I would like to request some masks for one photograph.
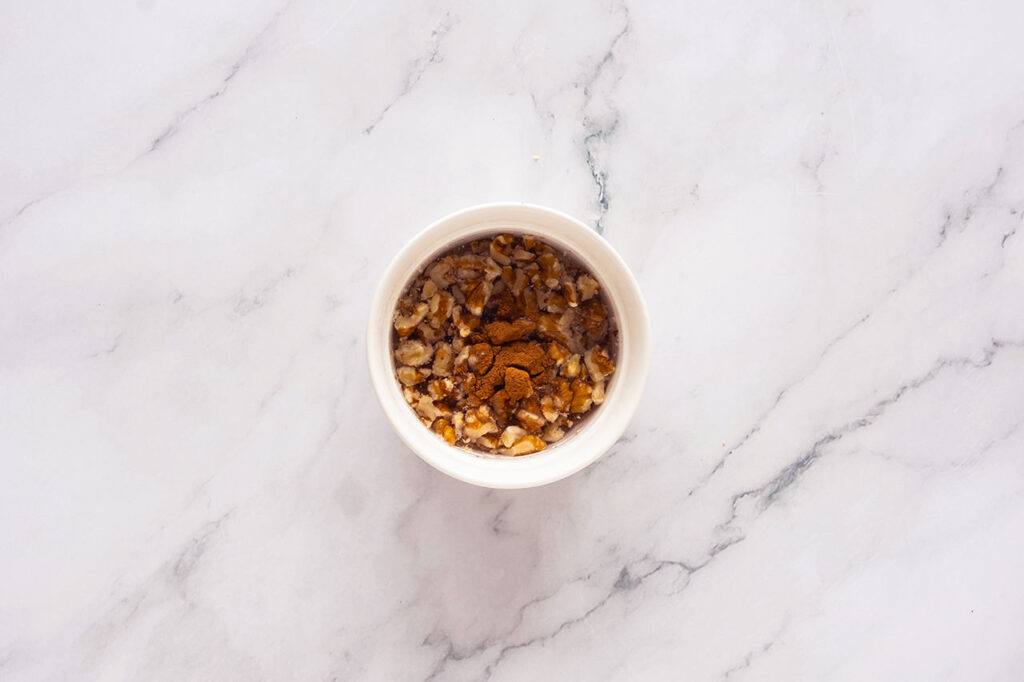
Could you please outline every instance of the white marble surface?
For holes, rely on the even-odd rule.
[[[13,2],[0,4],[0,672],[3,680],[726,680],[1020,680],[1024,678],[1024,50],[1024,3],[853,2],[691,3],[259,1]],[[369,295],[390,256],[424,223],[468,204],[518,198],[560,208],[598,225],[635,271],[651,305],[656,367],[635,423],[611,453],[587,471],[540,490],[491,492],[446,479],[401,447],[371,395],[362,351]]]

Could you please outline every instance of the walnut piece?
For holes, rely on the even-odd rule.
[[[476,439],[487,434],[496,432],[498,427],[492,416],[490,409],[486,406],[481,406],[473,410],[467,411],[464,416],[465,424],[465,432],[467,436],[472,439]]]
[[[403,338],[409,336],[425,317],[429,309],[427,304],[421,302],[415,306],[412,313],[404,316],[396,313],[394,326],[399,336]]]
[[[443,377],[449,376],[453,365],[454,356],[451,344],[444,342],[439,342],[435,348],[434,355],[434,361],[432,367],[433,374]]]
[[[546,443],[538,437],[533,435],[526,435],[512,446],[509,450],[511,455],[521,455],[530,454],[542,450],[546,447]]]
[[[582,274],[577,280],[576,285],[579,292],[580,301],[588,301],[596,295],[599,289],[599,284],[594,278],[586,274]]]
[[[398,362],[404,365],[413,367],[422,365],[429,361],[433,353],[433,348],[422,341],[414,339],[404,341],[398,345],[394,352],[395,358]]]
[[[585,354],[585,363],[590,376],[596,381],[600,381],[613,372],[615,368],[609,356],[600,348],[592,348]]]
[[[425,380],[432,372],[428,369],[424,369],[413,367],[404,366],[397,369],[396,373],[401,383],[406,386],[414,386]]]

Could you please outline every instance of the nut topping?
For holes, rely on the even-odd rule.
[[[431,261],[409,285],[394,310],[393,355],[396,375],[406,401],[424,425],[450,444],[498,455],[518,456],[536,453],[570,435],[575,424],[603,403],[614,372],[617,329],[597,279],[577,262],[536,237],[501,234],[458,245]]]

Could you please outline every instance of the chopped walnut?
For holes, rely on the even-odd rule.
[[[438,417],[443,416],[444,412],[438,407],[437,401],[432,401],[429,395],[421,395],[417,401],[415,407],[416,412],[422,417],[431,422]]]
[[[533,435],[526,435],[509,448],[509,453],[513,455],[521,455],[530,454],[542,450],[546,447],[546,443],[538,437]]]
[[[480,324],[480,319],[469,312],[465,312],[460,306],[455,306],[452,312],[452,317],[459,336],[463,338],[468,337]]]
[[[512,447],[517,442],[522,438],[527,435],[526,431],[522,428],[518,426],[514,425],[507,427],[500,437],[501,444],[508,448]]]
[[[563,295],[567,305],[574,308],[578,306],[579,300],[575,286],[571,281],[566,281],[562,283]]]
[[[428,393],[433,400],[437,401],[446,399],[452,395],[454,388],[454,383],[451,378],[447,378],[434,379],[428,383]]]
[[[576,261],[536,237],[500,234],[459,244],[432,260],[408,286],[394,312],[393,352],[396,378],[401,384],[404,397],[421,421],[449,444],[500,455],[516,456],[534,453],[569,436],[576,424],[605,401],[607,386],[616,366],[617,328],[601,292],[600,283]]]
[[[562,439],[565,433],[563,429],[552,423],[547,426],[542,434],[542,439],[548,443],[552,443]]]
[[[401,315],[396,312],[395,321],[395,328],[399,336],[403,338],[409,336],[416,328],[425,317],[429,309],[427,304],[421,302],[415,306],[412,313],[408,315]]]
[[[550,395],[546,395],[541,400],[541,412],[544,418],[549,422],[556,422],[560,416],[560,412],[555,406],[554,401],[554,397]]]
[[[485,281],[491,282],[496,279],[501,275],[502,269],[493,259],[487,258],[484,262],[484,273]]]
[[[442,342],[437,344],[434,355],[434,361],[432,366],[432,370],[435,375],[445,377],[450,375],[454,359],[453,351],[450,343]]]
[[[422,341],[413,339],[401,342],[394,352],[395,358],[399,363],[409,366],[417,366],[422,365],[429,361],[433,353],[433,348]]]
[[[406,386],[414,386],[420,383],[430,376],[432,370],[405,366],[397,369],[396,373],[401,383]]]
[[[576,283],[580,298],[581,301],[587,301],[593,298],[599,290],[599,284],[595,279],[586,274],[583,274],[578,278]]]
[[[570,410],[574,413],[583,413],[590,409],[592,402],[592,387],[584,382],[577,380],[573,388]]]
[[[492,259],[497,263],[501,265],[507,265],[512,261],[508,254],[510,247],[514,240],[510,235],[499,235],[491,240],[489,247],[489,252]]]
[[[439,328],[452,314],[454,303],[454,298],[449,292],[436,292],[430,299],[428,308],[429,312],[431,327]]]
[[[556,366],[561,367],[570,356],[568,350],[563,346],[557,343],[550,343],[548,346],[548,354],[554,361]]]
[[[443,331],[424,322],[417,326],[416,330],[420,339],[429,344],[433,344],[443,338]]]
[[[476,445],[489,451],[494,451],[499,447],[500,442],[497,436],[493,435],[485,435],[476,439],[475,444]]]
[[[527,431],[533,432],[542,428],[546,423],[545,419],[541,414],[525,408],[517,411],[516,416],[520,423],[525,427]]]
[[[585,356],[585,363],[590,376],[597,382],[603,379],[614,371],[614,365],[608,355],[602,349],[594,347],[588,350]]]
[[[438,418],[434,423],[433,430],[439,434],[450,444],[454,444],[457,439],[456,431],[452,425],[444,418]]]
[[[438,289],[436,283],[432,280],[428,280],[422,285],[420,298],[425,301],[431,299]]]
[[[482,315],[484,306],[487,302],[493,289],[491,282],[487,280],[483,280],[474,282],[467,286],[466,295],[466,306],[470,313],[476,316]]]
[[[561,271],[561,265],[553,253],[544,253],[536,260],[541,267],[542,280],[548,288],[553,289],[559,286]]]
[[[525,249],[518,248],[513,250],[512,257],[519,263],[529,262],[536,258],[535,254]]]
[[[453,267],[453,260],[449,257],[444,257],[431,267],[428,272],[430,279],[434,282],[437,287],[442,288],[448,287],[455,282],[455,275]]]
[[[486,406],[481,406],[473,410],[465,412],[465,433],[470,439],[475,439],[498,430],[498,426],[492,416],[490,409]]]

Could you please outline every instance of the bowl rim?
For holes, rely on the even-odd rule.
[[[414,235],[393,257],[380,279],[371,303],[366,336],[367,363],[374,392],[391,426],[405,445],[430,465],[456,479],[483,487],[512,489],[544,485],[566,477],[590,465],[610,449],[627,428],[638,406],[648,377],[651,352],[651,331],[644,300],[635,277],[617,252],[601,235],[573,216],[548,207],[522,202],[493,202],[463,208],[438,219]],[[406,403],[394,375],[390,348],[392,311],[409,280],[437,253],[476,234],[504,231],[534,234],[563,248],[588,267],[601,283],[616,317],[619,330],[618,366],[604,403],[565,439],[538,453],[519,457],[491,456],[449,445],[423,425]]]

